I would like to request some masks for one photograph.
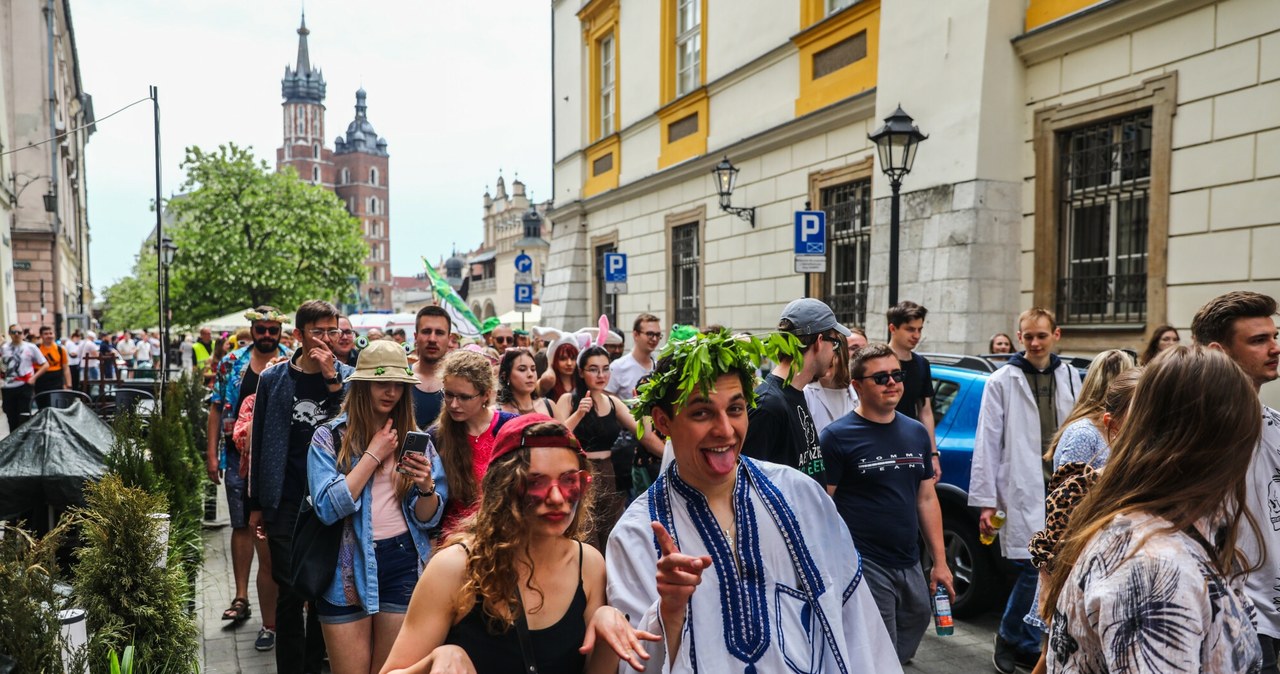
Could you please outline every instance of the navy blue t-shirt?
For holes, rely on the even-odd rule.
[[[833,499],[852,536],[860,553],[879,566],[896,569],[907,568],[919,562],[919,524],[917,496],[921,481],[933,478],[930,437],[922,424],[898,412],[890,424],[870,422],[855,411],[829,424],[821,433],[820,440],[826,470],[827,484],[837,486]]]

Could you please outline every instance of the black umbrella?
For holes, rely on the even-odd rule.
[[[61,509],[74,505],[83,505],[83,487],[86,480],[98,480],[106,473],[106,458],[114,439],[112,430],[87,406],[78,401],[66,409],[45,408],[39,411],[26,423],[0,441],[0,519],[9,519],[44,508]]]

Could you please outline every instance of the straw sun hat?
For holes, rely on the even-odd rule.
[[[407,362],[407,355],[403,347],[394,341],[386,340],[376,340],[359,353],[355,371],[346,380],[351,381],[390,382],[409,384],[418,384],[418,379],[413,374]]]

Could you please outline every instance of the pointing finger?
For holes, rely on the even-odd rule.
[[[651,523],[651,526],[657,539],[659,546],[663,556],[680,553],[675,542],[662,524],[656,521]]]

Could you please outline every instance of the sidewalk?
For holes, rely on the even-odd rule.
[[[255,576],[257,567],[256,557],[249,576],[249,600],[254,615],[233,629],[230,622],[221,621],[221,614],[230,604],[234,590],[230,550],[231,530],[228,519],[224,489],[218,488],[218,518],[215,522],[217,527],[204,529],[205,562],[198,581],[197,612],[198,628],[201,635],[201,672],[212,674],[262,674],[276,671],[273,651],[259,652],[253,647],[261,623],[256,586],[252,580]]]

